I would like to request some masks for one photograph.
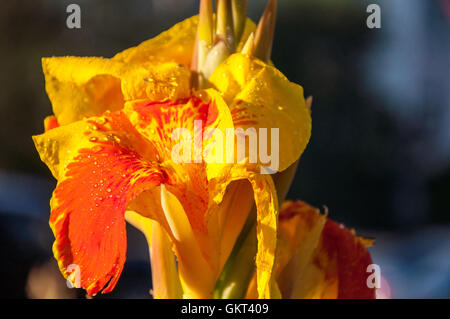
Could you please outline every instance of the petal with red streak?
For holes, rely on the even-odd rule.
[[[279,154],[279,160],[278,167],[272,167],[277,171],[283,171],[299,159],[309,141],[311,133],[311,115],[304,98],[302,87],[289,81],[280,71],[268,64],[244,54],[236,53],[227,58],[213,73],[208,80],[221,93],[225,101],[229,105],[235,128],[254,129],[262,136],[258,137],[260,144],[263,137],[259,129],[267,129],[267,149]],[[264,164],[259,157],[259,165]],[[272,137],[272,128],[274,133]]]
[[[188,215],[189,220],[195,232],[207,233],[205,215],[208,209],[209,195],[208,183],[210,179],[220,168],[221,164],[206,164],[202,157],[196,164],[196,149],[202,151],[209,139],[196,140],[196,136],[204,136],[206,130],[216,128],[224,133],[226,127],[233,127],[231,116],[226,105],[217,94],[209,90],[200,93],[194,97],[172,101],[156,102],[144,100],[127,103],[124,110],[137,130],[153,144],[160,157],[160,161],[170,163],[171,168],[178,173],[179,180],[174,182],[175,187],[168,186],[168,190],[174,194],[179,199]],[[188,130],[192,141],[193,148],[191,154],[190,163],[174,163],[172,156],[172,150],[179,140],[172,138],[172,133],[179,128]],[[214,172],[208,169],[212,167],[216,168]]]
[[[123,114],[114,113],[109,116],[78,122],[54,129],[34,138],[37,147],[43,159],[56,173],[58,183],[51,201],[50,225],[55,235],[53,250],[61,271],[65,277],[69,276],[75,265],[79,267],[80,284],[90,295],[94,295],[103,289],[104,293],[110,292],[115,286],[123,268],[126,256],[125,211],[129,202],[139,194],[158,185],[162,182],[169,182],[168,177],[156,162],[149,159],[142,150],[151,147],[144,143]],[[72,145],[66,138],[66,131],[72,132],[79,148],[71,147],[72,158],[61,157],[67,153],[64,144]],[[84,132],[76,132],[80,128]]]

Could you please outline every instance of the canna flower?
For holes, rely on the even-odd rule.
[[[302,87],[290,81],[269,62],[274,32],[276,1],[271,0],[257,26],[246,17],[247,0],[218,0],[215,16],[211,0],[201,0],[200,14],[182,22],[156,37],[117,54],[110,59],[93,57],[55,57],[42,59],[47,92],[55,113],[44,120],[45,133],[32,137],[40,156],[58,182],[50,202],[50,225],[55,237],[53,251],[62,274],[76,285],[74,266],[79,267],[79,285],[91,295],[111,292],[119,280],[126,258],[126,221],[143,232],[149,244],[153,281],[153,293],[155,298],[209,298],[233,295],[262,298],[345,297],[350,286],[345,269],[354,257],[362,259],[352,266],[356,269],[371,260],[363,241],[305,204],[287,202],[279,209],[311,133],[311,99],[305,100]],[[250,142],[245,147],[244,158],[238,158],[236,146],[231,147],[231,161],[227,161],[230,150],[220,138],[230,132],[255,130],[261,142],[261,129],[279,128],[279,140],[271,140],[265,151],[276,145],[279,159],[274,175],[266,174],[264,163],[259,157],[255,162],[250,155]],[[247,265],[246,278],[236,283],[233,270],[243,262]],[[186,136],[194,138],[187,145],[179,142]],[[176,156],[181,151],[183,160]]]
[[[302,201],[285,201],[280,209],[279,222],[279,229],[278,256],[275,274],[276,279],[282,298],[299,299],[375,299],[375,289],[367,286],[367,267],[373,263],[367,248],[373,244],[373,240],[356,236],[354,231],[327,218],[327,214],[322,215],[319,210]],[[253,277],[246,294],[246,298],[257,298],[255,279]]]
[[[306,104],[301,86],[291,82],[275,68],[252,53],[252,48],[258,48],[258,43],[247,43],[251,33],[258,33],[253,22],[241,18],[236,36],[230,24],[230,15],[223,21],[224,14],[232,12],[228,1],[218,1],[216,42],[212,41],[213,27],[205,28],[205,18],[212,22],[211,1],[202,1],[200,17],[187,19],[155,38],[120,53],[110,59],[90,57],[66,57],[42,59],[47,91],[55,113],[44,121],[46,132],[33,138],[40,156],[58,182],[51,200],[50,224],[55,237],[53,251],[63,275],[74,282],[73,264],[80,268],[80,285],[91,295],[110,292],[117,283],[124,265],[126,253],[125,220],[134,225],[146,235],[150,248],[155,296],[161,298],[212,298],[216,281],[254,204],[256,209],[258,247],[256,257],[257,288],[259,298],[277,297],[273,272],[275,264],[278,205],[275,187],[271,175],[261,174],[261,163],[249,163],[248,158],[239,164],[198,162],[180,163],[173,160],[172,152],[176,144],[172,134],[176,128],[183,128],[193,135],[208,136],[208,129],[214,128],[225,134],[226,129],[280,127],[279,171],[283,171],[297,161],[309,141],[311,126],[310,111]],[[204,150],[208,144],[205,140],[194,146]],[[210,42],[202,40],[205,32],[212,36]],[[199,133],[194,123],[201,123]]]

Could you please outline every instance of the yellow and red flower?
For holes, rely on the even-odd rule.
[[[326,215],[321,214],[318,210],[301,201],[294,202],[288,201],[282,204],[279,218],[280,240],[279,260],[277,266],[276,279],[282,293],[283,298],[310,298],[343,299],[356,298],[371,299],[375,297],[375,290],[367,286],[367,267],[372,264],[372,259],[366,248],[372,245],[372,240],[359,237],[351,230],[340,224],[328,219]]]
[[[126,221],[140,229],[146,236],[150,247],[154,295],[158,298],[212,298],[216,283],[255,204],[257,244],[254,281],[247,293],[260,298],[324,296],[329,297],[347,297],[360,290],[356,287],[350,289],[347,266],[354,258],[362,258],[352,265],[356,270],[371,259],[361,242],[350,231],[341,229],[322,215],[302,212],[302,205],[290,203],[284,205],[278,219],[278,199],[284,190],[276,187],[271,176],[260,173],[260,163],[178,162],[173,160],[172,151],[175,145],[172,134],[175,129],[184,128],[193,135],[208,136],[209,128],[225,133],[226,129],[279,127],[279,172],[287,171],[290,178],[298,160],[309,140],[311,128],[310,105],[304,100],[302,87],[291,82],[269,62],[276,1],[271,1],[258,27],[241,13],[247,1],[218,1],[218,14],[213,17],[211,1],[202,0],[200,15],[183,21],[155,38],[120,53],[110,59],[90,57],[43,58],[42,62],[48,95],[52,103],[54,115],[44,119],[45,133],[33,137],[38,152],[58,182],[51,200],[50,225],[55,236],[53,250],[63,276],[71,278],[70,265],[75,264],[80,267],[81,285],[91,295],[110,292],[115,287],[123,268],[126,255]],[[206,139],[195,144],[203,151],[214,139]],[[294,278],[295,287],[286,287],[286,278]],[[308,272],[313,272],[318,278],[308,279]],[[201,123],[201,132],[197,132],[196,121]],[[339,287],[331,292],[323,286]]]

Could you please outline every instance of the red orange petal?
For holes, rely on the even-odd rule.
[[[129,202],[142,192],[167,181],[168,177],[159,167],[156,162],[145,160],[141,155],[113,139],[109,140],[102,140],[92,137],[92,147],[78,150],[77,154],[67,166],[64,176],[59,180],[51,201],[51,208],[50,225],[56,238],[53,249],[61,270],[66,277],[70,275],[74,265],[79,267],[80,273],[80,286],[85,289],[90,295],[94,295],[103,289],[103,293],[110,292],[116,284],[122,271],[126,256],[125,211]]]
[[[328,219],[324,227],[322,237],[322,247],[330,255],[335,254],[337,258],[338,276],[339,280],[338,291],[338,299],[375,299],[375,289],[367,287],[367,279],[369,275],[366,268],[373,263],[370,254],[361,240],[356,236],[354,231],[347,228],[343,225]]]

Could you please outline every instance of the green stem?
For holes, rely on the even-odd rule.
[[[257,250],[256,223],[256,208],[254,205],[241,232],[230,255],[216,284],[214,294],[214,298],[219,299],[239,299],[244,298],[249,284],[255,270],[255,258]]]

